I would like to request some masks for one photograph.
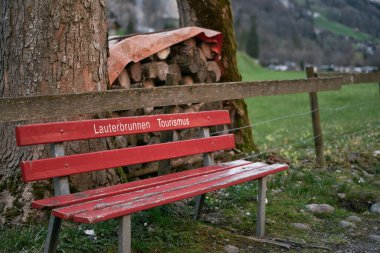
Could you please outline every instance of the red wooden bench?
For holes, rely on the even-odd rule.
[[[16,134],[17,144],[21,146],[52,143],[52,158],[21,162],[22,180],[26,182],[53,178],[55,197],[33,201],[32,206],[39,209],[52,209],[50,218],[47,238],[45,244],[45,252],[55,252],[58,242],[60,227],[62,219],[83,223],[95,223],[114,218],[119,218],[119,252],[131,252],[131,225],[130,214],[191,197],[197,197],[194,217],[197,218],[200,214],[205,194],[209,192],[255,179],[259,179],[258,217],[256,229],[257,236],[262,237],[264,234],[265,216],[266,176],[287,169],[286,165],[276,164],[270,165],[239,160],[222,164],[214,164],[211,152],[235,148],[234,135],[228,134],[210,137],[208,127],[217,125],[230,124],[229,111],[210,111],[191,113],[88,120],[24,125],[16,127]],[[204,167],[117,185],[70,194],[68,178],[69,175],[141,163],[175,158],[195,154],[203,154],[204,160]],[[183,129],[201,127],[202,137],[193,139],[134,147],[65,156],[63,142],[68,141],[152,132]]]

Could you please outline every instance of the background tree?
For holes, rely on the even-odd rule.
[[[259,57],[259,40],[257,30],[257,25],[256,18],[255,16],[251,16],[251,27],[249,31],[248,36],[246,43],[246,50],[247,54],[256,59],[260,58]]]
[[[241,81],[241,76],[238,70],[236,56],[236,41],[233,26],[233,20],[231,6],[231,2],[228,0],[210,0],[206,1],[192,0],[177,0],[178,8],[179,12],[180,26],[198,26],[219,31],[223,34],[223,40],[222,57],[221,62],[223,66],[224,70],[221,80],[222,82],[237,81]],[[250,124],[247,111],[247,107],[244,100],[232,100],[225,102],[224,106],[230,109],[233,119],[233,127],[238,127],[245,126]],[[237,145],[239,149],[245,152],[249,152],[257,149],[253,141],[252,131],[251,128],[245,128],[235,132]]]
[[[106,65],[107,57],[107,27],[105,11],[105,1],[76,1],[64,0],[60,1],[40,0],[12,1],[5,0],[0,2],[0,42],[0,97],[11,97],[81,92],[106,90],[108,78]],[[22,184],[18,165],[20,160],[31,159],[47,155],[49,149],[43,145],[32,147],[15,147],[14,127],[21,122],[0,124],[0,224],[17,216],[25,219],[30,211],[29,206],[24,204],[30,202],[35,195],[49,195],[50,188],[45,188],[43,183],[35,184]],[[95,183],[104,184],[117,180],[117,176],[111,171],[81,176],[80,183],[77,177],[70,178],[78,189],[89,188]],[[76,142],[67,147],[67,151],[73,153],[106,146],[105,141],[92,141],[90,142]]]

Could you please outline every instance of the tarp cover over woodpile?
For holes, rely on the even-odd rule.
[[[221,78],[222,70],[219,62],[222,48],[222,33],[215,31],[197,27],[187,27],[168,31],[146,34],[137,34],[124,37],[109,38],[110,56],[108,60],[108,67],[110,82],[109,89],[124,89],[147,88],[169,85],[187,85],[218,82]],[[141,135],[118,136],[111,148],[120,148],[187,139],[199,136],[199,129],[188,129],[169,132],[157,132]],[[170,160],[170,165],[164,162],[154,162],[147,164],[122,167],[126,178],[136,177],[157,172],[161,174],[194,165],[202,161],[202,155],[195,155]],[[173,113],[189,113],[199,111],[224,109],[222,102],[195,103],[184,104],[162,107],[143,107],[139,109],[113,112],[112,117],[164,114]],[[223,131],[226,126],[216,126],[209,131]]]
[[[211,49],[215,54],[214,60],[218,61],[221,53],[222,43],[222,34],[216,31],[198,27],[186,27],[173,30],[148,34],[135,35],[124,39],[110,47],[110,55],[108,59],[108,72],[111,85],[117,78],[126,65],[131,62],[138,62],[160,51],[173,45],[191,38],[194,37],[211,44]]]

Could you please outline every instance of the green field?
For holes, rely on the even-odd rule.
[[[360,41],[368,41],[372,39],[372,37],[368,34],[356,31],[349,27],[339,23],[330,20],[325,17],[325,16],[322,15],[314,19],[315,21],[315,26],[320,29],[327,30],[336,34],[349,37]]]
[[[311,121],[309,99],[308,94],[297,94],[293,95],[288,95],[264,97],[246,99],[250,119],[253,126],[254,139],[262,151],[276,147],[287,146],[307,140],[309,140],[309,146],[313,145],[312,134]],[[380,107],[379,86],[376,84],[361,84],[359,85],[346,85],[339,91],[322,92],[318,93],[319,104],[323,131],[326,143],[332,142],[341,136],[346,136],[348,133],[353,135],[357,132],[364,131],[370,132],[373,128],[380,127]],[[305,78],[304,72],[277,72],[268,70],[259,66],[245,54],[239,53],[238,58],[239,68],[245,81],[252,80],[265,80],[284,79]]]
[[[276,80],[293,79],[297,79],[304,78],[305,74],[301,72],[293,71],[282,72],[278,71],[273,71],[259,66],[257,62],[246,54],[239,51],[237,55],[238,62],[238,66],[241,73],[244,81],[265,80]]]
[[[359,41],[367,42],[371,40],[379,41],[378,39],[366,33],[361,32],[354,29],[341,23],[333,21],[328,18],[328,7],[318,1],[313,3],[309,2],[312,6],[310,10],[316,12],[321,15],[315,18],[314,19],[314,23],[315,27],[322,30],[326,30],[338,35],[346,36]],[[306,0],[296,0],[297,3],[303,6],[306,6]]]

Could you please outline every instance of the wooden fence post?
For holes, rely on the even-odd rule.
[[[325,165],[325,161],[323,147],[323,136],[321,124],[320,120],[320,116],[318,102],[317,93],[315,92],[310,92],[309,95],[312,120],[313,131],[314,135],[314,139],[316,154],[316,165],[319,167],[323,168]],[[314,78],[317,76],[314,72],[314,68],[312,67],[308,67],[307,66],[306,71],[307,78]]]

